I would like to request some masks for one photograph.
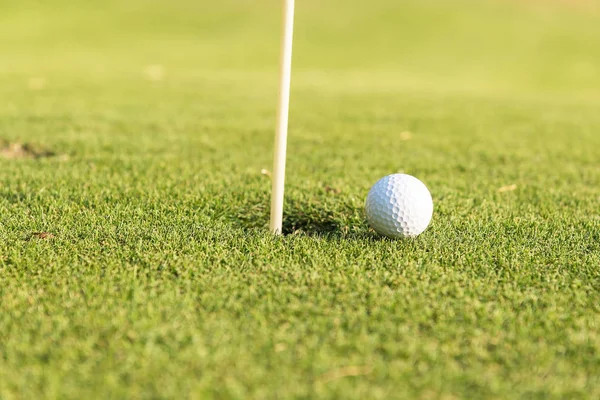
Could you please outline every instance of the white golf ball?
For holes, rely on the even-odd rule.
[[[431,195],[426,186],[419,180],[412,176],[404,174],[392,174],[381,179],[373,185],[369,192],[366,200],[365,209],[368,222],[371,227],[380,234],[391,238],[406,237],[415,237],[424,231],[428,226],[431,220],[433,212],[433,203]]]

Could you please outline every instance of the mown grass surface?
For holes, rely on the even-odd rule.
[[[600,15],[593,3],[541,2],[301,1],[297,6],[297,23],[284,238],[266,233],[270,180],[260,169],[270,169],[276,95],[279,22],[279,1],[135,1],[123,2],[3,2],[0,17],[0,97],[0,362],[0,399],[37,398],[596,398],[600,397],[600,30]],[[417,240],[393,241],[379,238],[366,227],[362,207],[368,188],[381,176],[399,171],[416,175],[429,186],[436,208],[431,227]]]

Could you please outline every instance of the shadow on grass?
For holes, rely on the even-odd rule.
[[[294,209],[294,212],[285,214],[282,223],[282,232],[284,235],[297,234],[303,233],[309,235],[320,235],[338,233],[342,233],[340,223],[331,216],[324,215],[308,214]]]
[[[350,239],[359,237],[363,239],[380,239],[380,237],[370,230],[362,217],[361,211],[348,204],[342,202],[332,205],[317,198],[303,201],[294,199],[286,200],[282,225],[282,234],[287,235],[292,235],[316,237],[325,237],[333,239]],[[231,218],[236,225],[244,230],[268,229],[270,214],[270,205],[268,197],[241,207]]]

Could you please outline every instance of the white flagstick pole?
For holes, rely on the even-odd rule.
[[[281,47],[279,99],[277,113],[277,123],[275,140],[274,163],[272,178],[272,192],[270,226],[270,231],[276,234],[281,234],[282,228],[284,193],[285,170],[286,160],[286,151],[288,124],[290,89],[292,58],[293,31],[294,13],[294,4],[295,0],[284,0],[283,17],[283,26]]]

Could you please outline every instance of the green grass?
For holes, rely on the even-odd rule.
[[[285,216],[286,237],[267,234],[270,182],[260,169],[271,169],[279,36],[279,1],[222,0],[218,2],[183,0],[79,2],[51,1],[0,3],[0,147],[23,143],[55,153],[50,157],[0,157],[0,399],[161,398],[417,398],[600,398],[600,13],[594,3],[542,2],[299,0],[298,4]],[[416,240],[394,241],[377,237],[365,224],[362,206],[369,187],[382,176],[400,171],[417,176],[430,187],[436,207],[431,227]],[[163,79],[148,79],[147,68],[162,65]],[[50,232],[54,237],[37,238],[35,232]]]

